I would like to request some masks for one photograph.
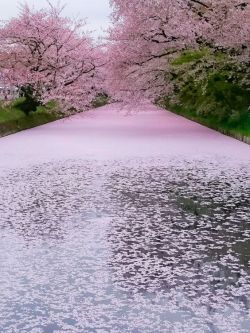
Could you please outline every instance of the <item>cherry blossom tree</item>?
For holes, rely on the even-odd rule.
[[[87,33],[85,33],[85,23],[80,20],[74,21],[61,15],[63,8],[50,6],[46,9],[38,10],[32,9],[24,5],[18,17],[12,19],[4,24],[0,30],[0,43],[1,47],[0,60],[2,72],[11,83],[19,87],[28,87],[32,89],[34,97],[43,102],[50,100],[56,100],[65,105],[78,109],[83,109],[89,105],[99,90],[101,79],[100,67],[103,61],[103,55],[101,49],[95,46]]]
[[[110,31],[108,47],[109,61],[107,86],[110,92],[114,94],[119,98],[138,98],[142,96],[152,99],[171,93],[172,85],[167,83],[166,76],[171,62],[177,54],[186,49],[197,49],[205,46],[226,52],[233,51],[232,53],[242,57],[243,61],[248,61],[250,37],[250,6],[248,1],[244,2],[236,0],[130,0],[110,0],[114,10],[113,14],[114,26]]]

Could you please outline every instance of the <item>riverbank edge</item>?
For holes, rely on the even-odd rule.
[[[19,116],[10,120],[0,122],[0,138],[2,138],[19,132],[33,128],[53,122],[58,120],[67,118],[74,115],[78,113],[78,112],[67,114],[60,112],[55,111],[54,109],[56,105],[52,101],[52,108],[50,107],[46,111],[46,107],[42,106],[36,111],[32,112],[28,115],[23,114],[21,117]],[[108,104],[108,96],[100,94],[92,101],[92,107],[93,109],[101,107]],[[16,110],[21,111],[17,107],[13,106],[13,111]],[[0,105],[0,113],[5,111]],[[11,107],[8,111],[12,111]]]
[[[18,119],[14,119],[6,122],[0,123],[0,138],[4,137],[29,129],[53,122],[54,121],[68,117],[68,115],[62,116],[62,114],[50,113],[40,113],[36,114],[35,112],[32,114]],[[227,129],[223,128],[219,126],[208,124],[210,123],[206,119],[202,119],[186,113],[179,110],[178,111],[171,107],[165,107],[163,108],[175,114],[180,116],[217,131],[223,134],[243,142],[250,145],[250,136],[246,136],[240,133],[236,133]]]
[[[42,113],[36,114],[35,113],[30,115],[19,118],[4,122],[0,123],[0,138],[2,138],[22,131],[37,127],[63,118],[61,117],[63,116],[52,113],[46,113],[40,114]]]
[[[218,125],[209,123],[209,119],[203,119],[199,117],[195,117],[194,115],[187,114],[187,112],[185,111],[180,111],[180,109],[176,110],[174,107],[168,106],[169,107],[164,107],[164,109],[171,112],[175,114],[183,117],[187,119],[195,122],[208,128],[212,129],[221,133],[227,136],[231,137],[249,145],[250,145],[250,135],[248,136],[245,135],[239,132],[240,133],[235,132],[238,130],[232,130],[223,128]]]

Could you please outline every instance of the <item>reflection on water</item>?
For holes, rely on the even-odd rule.
[[[162,159],[119,162],[67,161],[63,163],[49,164],[11,172],[0,179],[1,192],[0,201],[0,331],[8,333],[53,333],[57,332],[98,333],[111,332],[152,333],[249,332],[250,320],[250,267],[250,232],[249,171],[246,166],[226,168],[222,161],[208,164],[204,161],[186,162],[176,160],[171,163]]]

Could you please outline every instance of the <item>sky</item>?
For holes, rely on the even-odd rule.
[[[64,16],[83,18],[87,18],[87,26],[88,30],[94,31],[92,35],[96,37],[99,36],[104,35],[104,30],[108,27],[109,23],[109,16],[111,11],[109,5],[109,0],[63,0],[59,2],[66,5],[64,12]],[[36,8],[41,8],[47,6],[46,0],[28,0],[24,1],[20,0],[0,0],[0,20],[6,20],[18,14],[20,8],[20,4],[25,2],[32,6]],[[51,0],[51,2],[56,4],[58,0]]]

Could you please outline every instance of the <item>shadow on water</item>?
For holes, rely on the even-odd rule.
[[[76,332],[120,332],[147,333],[247,332],[249,321],[250,292],[249,287],[250,232],[249,171],[245,166],[225,169],[221,162],[208,163],[204,161],[194,163],[175,160],[171,162],[159,159],[121,162],[70,161],[54,164],[48,164],[24,170],[13,171],[1,179],[0,218],[0,288],[2,297],[0,301],[0,329],[6,333],[19,332],[43,333]]]

